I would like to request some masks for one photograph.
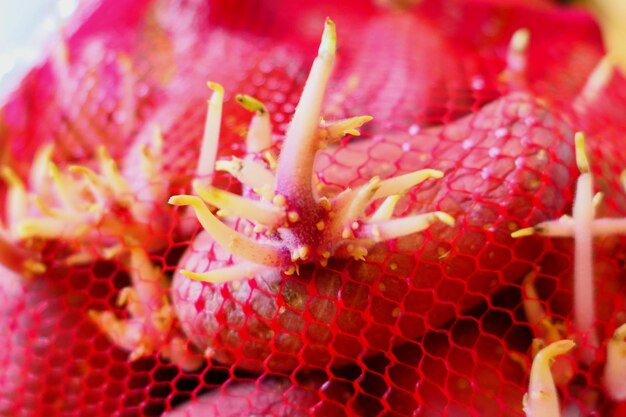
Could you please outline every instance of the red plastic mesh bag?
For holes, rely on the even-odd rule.
[[[83,18],[43,64],[32,70],[2,108],[0,119],[3,170],[0,301],[0,415],[5,416],[478,416],[521,416],[534,356],[545,345],[562,339],[575,340],[580,347],[556,360],[552,368],[564,416],[619,416],[625,410],[606,377],[607,349],[626,312],[623,238],[610,232],[593,240],[593,331],[582,332],[574,292],[574,239],[536,236],[512,237],[513,232],[572,213],[579,173],[573,133],[584,130],[595,190],[604,193],[594,212],[597,219],[625,216],[626,201],[620,175],[626,164],[621,134],[626,126],[624,81],[616,71],[600,84],[587,82],[604,54],[598,27],[588,12],[540,2],[426,1],[404,12],[357,1],[147,0],[92,3]],[[402,191],[393,211],[393,220],[436,211],[454,217],[453,226],[441,215],[424,231],[403,235],[409,224],[371,223],[392,200],[366,200],[354,221],[327,242],[321,234],[338,214],[308,211],[307,197],[288,201],[282,230],[321,218],[305,232],[270,232],[223,211],[222,223],[253,240],[299,250],[298,242],[324,243],[329,251],[289,253],[292,259],[260,269],[239,259],[241,253],[204,233],[191,208],[167,205],[170,195],[192,194],[193,179],[267,205],[278,201],[257,188],[280,155],[300,161],[298,152],[287,151],[286,133],[315,56],[326,15],[335,21],[339,48],[321,111],[326,121],[371,114],[375,119],[318,152],[314,166],[314,190],[334,205],[344,191],[429,168],[443,173]],[[221,84],[225,91],[217,155],[221,171],[196,173],[209,97],[218,98],[220,86],[205,87],[207,81]],[[252,151],[246,138],[253,115],[237,103],[237,92],[261,100],[273,126],[272,144]],[[228,268],[238,279],[223,283],[197,282],[180,273],[181,269],[200,273]],[[521,27],[530,30],[527,52],[516,52],[509,40]],[[242,161],[262,167],[256,176],[241,176]],[[292,180],[277,173],[278,183]]]

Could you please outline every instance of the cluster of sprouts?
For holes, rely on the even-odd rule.
[[[593,179],[585,146],[585,135],[579,131],[575,136],[576,161],[580,174],[578,178],[572,216],[565,215],[556,220],[546,221],[529,228],[521,229],[513,233],[512,237],[522,237],[535,234],[548,237],[574,237],[574,322],[581,344],[578,354],[580,360],[590,364],[594,359],[594,352],[599,346],[598,336],[595,330],[595,302],[593,256],[593,238],[626,233],[626,221],[621,218],[595,218],[595,212],[602,199],[602,194],[593,194]],[[524,400],[524,407],[528,417],[547,417],[560,415],[560,409],[554,381],[550,368],[556,356],[564,354],[574,347],[574,341],[565,339],[559,340],[565,336],[561,327],[547,318],[538,303],[537,294],[528,282],[525,286],[526,295],[530,297],[525,304],[525,309],[529,316],[539,318],[546,329],[546,339],[550,344],[541,350],[535,355],[531,372],[531,380],[528,394]],[[615,332],[612,339],[607,343],[607,355],[604,380],[606,388],[612,398],[619,401],[626,399],[626,325],[622,325]],[[560,380],[571,378],[571,366],[555,369]]]
[[[67,264],[87,263],[97,259],[109,259],[120,253],[123,245],[144,241],[149,232],[149,227],[146,223],[156,204],[162,205],[166,197],[168,181],[162,176],[162,139],[157,129],[150,144],[142,147],[139,158],[140,170],[138,177],[132,180],[126,178],[103,144],[97,148],[95,161],[61,168],[53,160],[53,144],[44,144],[37,151],[27,177],[23,178],[9,165],[0,167],[0,175],[7,186],[5,225],[0,224],[0,264],[23,276],[33,276],[45,272],[46,267],[40,258],[41,247],[48,241],[56,241],[71,245],[71,255],[62,261]],[[116,127],[116,135],[127,139],[137,126],[138,103],[136,96],[136,75],[129,57],[121,53],[106,57],[112,68],[105,68],[101,61],[106,54],[103,44],[96,40],[86,45],[80,57],[72,62],[66,42],[61,38],[51,54],[51,69],[57,84],[55,102],[64,118],[69,118],[77,135],[89,142],[101,137],[99,130],[106,126],[94,126],[88,115],[84,113],[84,106],[76,105],[76,95],[67,92],[85,89],[83,83],[92,86],[105,83],[108,70],[118,78],[117,111],[113,116]],[[122,221],[119,216],[123,211],[129,213]],[[145,197],[138,201],[137,196],[140,192]]]
[[[263,153],[264,160],[253,155],[271,145],[271,128],[269,115],[265,106],[253,97],[240,95],[236,98],[244,107],[254,112],[247,137],[248,157],[217,161],[214,169],[228,172],[244,185],[244,195],[237,195],[205,184],[200,176],[210,174],[209,170],[201,170],[192,187],[197,195],[178,195],[170,198],[169,204],[192,207],[205,231],[239,261],[234,265],[201,273],[182,271],[189,278],[209,282],[222,282],[253,277],[267,268],[277,268],[287,275],[298,273],[300,264],[316,262],[325,266],[331,256],[341,256],[364,260],[371,246],[379,242],[423,231],[436,221],[453,226],[455,220],[446,213],[439,211],[392,219],[395,206],[401,195],[422,181],[444,177],[441,171],[426,169],[384,180],[376,176],[360,187],[346,189],[336,195],[324,195],[322,187],[315,187],[316,177],[313,164],[318,150],[348,135],[358,135],[358,127],[372,119],[368,116],[361,116],[335,121],[324,121],[321,117],[322,100],[335,58],[336,38],[334,22],[327,18],[319,50],[284,140],[278,161],[271,153]],[[221,106],[210,107],[204,136],[214,142],[201,149],[201,155],[210,155],[208,165],[212,164],[219,133]],[[255,225],[241,232],[232,228],[217,217],[233,216],[248,220]],[[221,103],[223,91],[210,83],[214,91],[210,103]],[[385,199],[373,214],[365,215],[371,203],[380,199]],[[218,208],[216,216],[209,206]]]
[[[47,144],[40,147],[35,156],[26,180],[8,165],[0,167],[0,175],[7,186],[5,217],[6,223],[0,223],[0,264],[24,278],[44,273],[49,266],[40,256],[46,242],[60,242],[68,247],[68,256],[59,261],[66,265],[85,264],[96,260],[118,258],[129,270],[132,285],[119,292],[118,304],[127,308],[129,319],[119,319],[111,312],[90,311],[89,316],[115,344],[131,352],[131,361],[157,351],[185,369],[195,369],[201,364],[201,357],[192,354],[186,341],[177,327],[168,296],[168,278],[149,260],[149,252],[160,249],[164,242],[160,239],[150,239],[156,230],[166,230],[168,226],[160,213],[165,206],[170,180],[163,168],[163,137],[158,127],[149,126],[151,137],[137,149],[137,169],[130,174],[114,160],[103,144],[96,149],[95,159],[61,168],[53,160],[53,144]],[[133,73],[129,59],[121,54],[114,62],[121,81],[120,111],[126,116],[118,121],[120,134],[127,137],[135,127],[136,108]],[[70,65],[66,43],[60,43],[52,57],[52,66],[61,92],[70,92],[76,69]],[[75,122],[78,133],[84,137],[97,137],[99,133],[80,115],[80,107],[70,101],[69,95],[59,94],[56,99],[61,111]],[[94,84],[102,74],[87,66],[87,76]]]
[[[145,146],[141,153],[141,174],[150,185],[151,198],[145,201],[137,201],[136,191],[120,172],[117,164],[102,145],[98,148],[97,171],[85,165],[73,165],[62,171],[52,160],[52,146],[43,146],[37,153],[27,182],[23,181],[9,166],[2,167],[2,177],[9,187],[6,202],[7,223],[11,226],[3,229],[0,239],[2,245],[12,249],[3,252],[1,262],[17,272],[43,272],[46,268],[36,263],[36,251],[28,252],[33,243],[53,240],[76,243],[78,247],[64,262],[68,264],[86,263],[98,258],[110,258],[119,252],[122,244],[138,244],[151,232],[146,222],[158,201],[162,201],[167,191],[165,181],[154,181],[160,171],[162,138],[157,131],[151,146]],[[122,220],[118,215],[123,209],[129,213],[130,220]],[[11,251],[25,252],[20,258],[10,257]],[[15,265],[16,259],[23,259],[22,266]]]
[[[128,268],[132,284],[121,291],[118,297],[118,304],[127,308],[130,318],[120,320],[111,312],[90,311],[89,316],[115,344],[131,352],[130,360],[158,352],[186,369],[197,369],[202,359],[190,351],[188,344],[175,324],[175,317],[168,298],[168,281],[163,273],[150,262],[148,252],[163,244],[150,237],[161,224],[146,221],[159,211],[166,198],[168,183],[162,171],[162,139],[160,131],[156,128],[150,145],[145,145],[140,149],[139,176],[132,181],[127,179],[104,147],[99,147],[97,154],[97,169],[92,169],[85,165],[73,165],[62,171],[52,160],[52,146],[46,145],[39,150],[32,165],[28,180],[24,182],[10,167],[4,166],[0,172],[8,187],[6,215],[9,226],[0,228],[0,263],[23,277],[44,273],[47,267],[40,258],[41,246],[48,241],[56,241],[75,246],[63,263],[70,265],[87,263],[99,259],[119,258]],[[140,200],[136,197],[139,192],[145,197]]]
[[[202,363],[202,357],[192,351],[189,344],[176,324],[175,315],[167,294],[169,282],[165,274],[157,267],[153,265],[144,248],[137,246],[129,247],[127,256],[123,258],[129,270],[131,278],[131,286],[123,288],[118,295],[117,302],[119,306],[126,307],[129,317],[125,319],[120,319],[112,312],[89,311],[89,316],[116,346],[120,347],[130,352],[129,360],[133,361],[143,356],[158,353],[184,369],[189,370],[196,370]]]
[[[594,360],[594,352],[600,346],[595,329],[595,294],[593,280],[593,238],[626,233],[626,221],[621,218],[595,218],[596,209],[602,201],[602,193],[593,194],[593,178],[590,170],[589,159],[585,150],[585,135],[579,131],[574,138],[577,164],[580,173],[577,183],[572,216],[565,215],[556,220],[548,221],[512,233],[512,237],[519,238],[536,234],[548,237],[573,237],[575,246],[574,253],[574,324],[581,345],[577,354],[582,362],[589,363]],[[528,417],[555,417],[561,414],[555,379],[560,385],[569,382],[573,375],[573,362],[568,358],[559,358],[574,348],[576,344],[566,333],[565,324],[548,316],[541,305],[533,282],[535,275],[532,271],[524,281],[524,309],[529,322],[538,329],[538,337],[533,340],[531,352],[534,359],[531,367],[529,389],[523,400],[524,411]],[[604,380],[606,388],[612,398],[618,401],[626,399],[626,324],[618,328],[607,345],[607,355]],[[527,52],[530,36],[528,29],[520,29],[513,34],[506,58],[507,67],[500,77],[513,89],[526,89]],[[597,65],[573,104],[573,109],[584,116],[587,107],[598,99],[608,84],[614,67],[609,58],[605,57]],[[626,190],[626,170],[621,176]]]

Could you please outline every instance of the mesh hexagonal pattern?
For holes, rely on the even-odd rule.
[[[584,129],[595,187],[605,196],[595,209],[597,218],[626,215],[626,193],[619,178],[626,161],[621,134],[625,127],[623,80],[615,74],[598,103],[586,104],[580,94],[603,53],[598,27],[586,12],[553,6],[546,2],[428,1],[402,12],[363,2],[236,0],[96,1],[45,63],[31,71],[0,112],[1,159],[32,193],[27,216],[48,217],[65,227],[48,239],[7,223],[21,217],[3,204],[2,260],[0,287],[0,415],[5,416],[471,416],[521,416],[533,358],[541,347],[563,337],[580,341],[581,348],[556,360],[552,369],[564,415],[620,415],[624,408],[604,382],[607,342],[626,318],[624,240],[618,236],[596,237],[593,246],[594,343],[585,341],[576,327],[573,238],[511,237],[514,231],[571,214],[578,173],[573,133]],[[327,14],[336,22],[339,48],[322,112],[327,121],[366,114],[375,116],[360,132],[319,150],[315,164],[315,188],[332,199],[347,188],[358,189],[376,176],[384,180],[424,169],[442,170],[443,178],[431,178],[411,188],[396,202],[393,218],[438,211],[454,216],[454,226],[438,222],[423,231],[369,245],[363,258],[337,252],[324,262],[299,263],[297,273],[273,268],[223,283],[197,282],[181,274],[181,268],[201,273],[239,264],[237,257],[205,233],[191,210],[166,204],[168,196],[189,193],[200,151],[209,96],[206,81],[221,83],[225,91],[217,156],[219,161],[254,160],[268,173],[280,155],[286,131],[308,75]],[[273,125],[272,144],[259,152],[247,153],[245,138],[252,115],[236,103],[236,93],[250,94],[264,103]],[[510,37],[519,28],[531,30],[523,83],[505,70]],[[224,171],[211,178],[214,187],[250,197],[253,188]],[[251,222],[221,213],[224,224],[259,241],[265,235]],[[66,180],[58,180],[46,160],[44,176],[32,173],[40,151],[52,142],[52,160]],[[95,206],[108,209],[81,229],[81,213]],[[16,183],[9,180],[2,187],[2,201],[12,201]],[[63,184],[84,184],[92,186],[63,195]],[[364,219],[380,210],[381,200],[367,205]],[[128,186],[117,194],[115,171]],[[39,265],[30,269],[15,260],[22,257]],[[158,126],[163,143],[153,140]],[[88,194],[90,206],[80,206]]]

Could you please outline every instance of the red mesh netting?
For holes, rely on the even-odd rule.
[[[578,176],[573,133],[585,131],[595,191],[604,193],[594,217],[608,218],[626,215],[626,194],[619,176],[626,164],[622,133],[626,127],[626,86],[618,71],[598,90],[584,86],[604,54],[599,27],[586,11],[554,5],[547,1],[429,0],[403,11],[364,1],[214,0],[87,1],[65,40],[50,52],[50,58],[31,71],[0,112],[0,156],[3,166],[0,278],[0,416],[479,416],[520,416],[534,357],[541,347],[561,339],[574,339],[579,346],[551,366],[564,416],[621,416],[626,408],[605,380],[606,349],[616,328],[626,321],[625,241],[618,233],[594,238],[593,244],[593,330],[578,329],[574,285],[574,238],[512,237],[512,232],[572,213]],[[413,186],[396,202],[394,219],[436,211],[453,216],[454,226],[438,221],[423,231],[373,244],[357,240],[308,262],[306,253],[293,260],[295,267],[253,267],[239,259],[236,242],[225,248],[202,229],[191,209],[166,204],[171,195],[191,194],[207,114],[208,80],[222,84],[225,90],[217,157],[225,167],[234,155],[264,168],[246,184],[233,164],[210,179],[214,186],[259,202],[264,192],[251,185],[271,171],[315,56],[326,15],[337,24],[338,56],[321,111],[327,121],[366,114],[374,116],[357,137],[350,135],[318,151],[314,167],[314,194],[336,201],[347,187],[358,188],[377,176],[384,180],[428,168],[446,173]],[[250,153],[245,139],[252,114],[237,104],[235,93],[246,93],[264,102],[273,126],[272,145]],[[222,211],[223,223],[256,241],[288,245],[311,236],[279,234]],[[510,38],[520,28],[530,29],[526,71],[511,71]],[[199,273],[243,266],[236,280],[223,283],[197,282],[180,273],[181,269]],[[381,212],[382,200],[375,200],[349,228],[359,237],[387,233],[368,224],[367,217]],[[321,233],[337,214],[331,210],[325,222],[308,225]],[[295,211],[285,222],[307,222],[306,213]]]

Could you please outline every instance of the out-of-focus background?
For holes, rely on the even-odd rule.
[[[44,56],[46,50],[58,40],[69,17],[76,13],[80,4],[86,10],[88,4],[92,4],[97,2],[85,0],[22,0],[18,1],[0,1],[0,102],[9,92],[15,88],[26,72]],[[586,0],[577,2],[567,1],[561,1],[561,3],[575,3],[588,5],[598,17],[603,26],[604,37],[616,61],[621,63],[622,68],[626,59],[626,26],[622,24],[622,19],[626,12],[626,0]]]
[[[15,87],[21,78],[45,53],[47,46],[55,39],[59,38],[64,22],[76,11],[80,0],[21,0],[17,1],[0,1],[0,99]]]
[[[84,5],[96,2],[87,0],[22,0],[18,1],[0,1],[0,103],[5,95],[16,87],[20,80],[28,70],[44,56],[48,47],[61,35],[64,25],[72,15],[77,11],[79,4]],[[584,0],[576,3],[589,5],[603,24],[606,42],[621,65],[626,61],[626,40],[624,32],[626,27],[621,20],[626,13],[626,0]],[[561,1],[561,3],[572,3],[569,1]]]

